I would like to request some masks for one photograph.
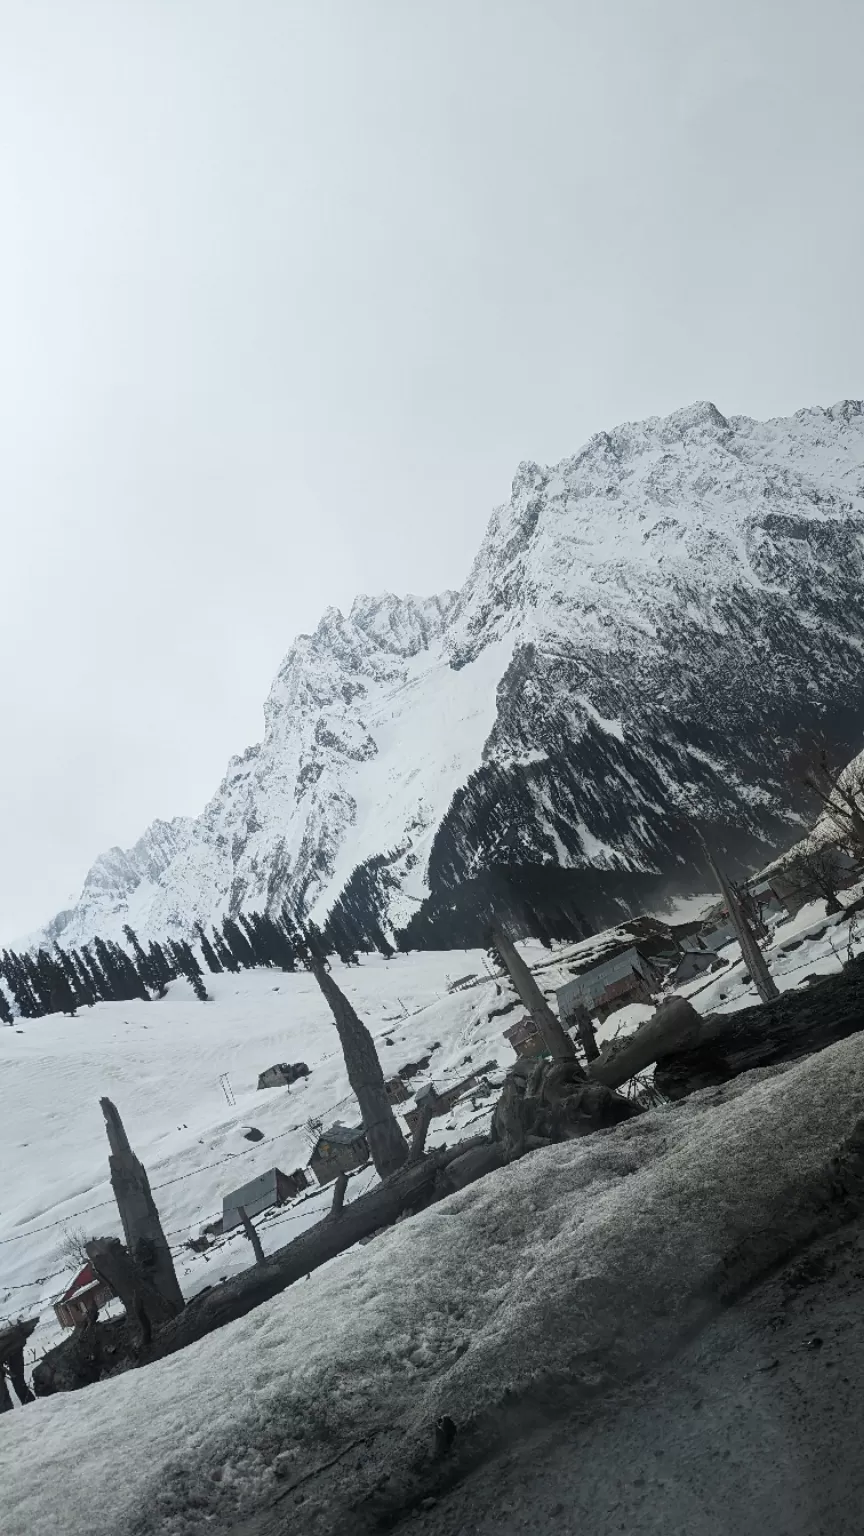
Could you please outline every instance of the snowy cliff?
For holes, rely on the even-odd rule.
[[[794,756],[817,730],[850,756],[864,741],[861,665],[864,628],[864,402],[845,402],[765,423],[723,415],[710,403],[595,435],[578,454],[550,468],[520,464],[509,503],[495,511],[463,590],[429,598],[359,597],[348,615],[328,609],[314,634],[294,641],[265,703],[265,737],[232,763],[201,817],[155,823],[128,853],[115,848],[95,861],[78,903],[47,926],[46,936],[74,944],[132,923],[143,936],[177,935],[224,913],[299,903],[322,918],[345,889],[349,910],[374,908],[421,940],[427,919],[439,924],[455,890],[497,874],[530,883],[535,906],[579,890],[581,911],[639,892],[698,883],[693,825],[708,825],[732,857],[749,858],[794,837]]]

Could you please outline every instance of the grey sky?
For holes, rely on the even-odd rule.
[[[216,786],[228,757],[261,735],[261,702],[292,636],[361,590],[428,591],[459,583],[520,458],[553,460],[575,450],[592,431],[707,397],[727,411],[769,416],[863,392],[862,197],[864,9],[859,0],[655,0],[134,0],[1,0],[0,18],[0,505],[3,521],[0,603],[0,940],[25,932],[61,906],[105,846],[133,841],[154,816],[196,812]]]

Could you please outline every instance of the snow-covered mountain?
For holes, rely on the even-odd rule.
[[[793,837],[797,822],[794,759],[817,729],[849,757],[864,742],[864,402],[847,402],[764,423],[723,415],[709,403],[601,433],[557,466],[519,465],[509,502],[495,511],[464,588],[429,598],[359,597],[347,616],[329,608],[314,634],[297,637],[265,702],[264,739],[235,759],[201,817],[154,823],[131,851],[112,850],[95,861],[78,904],[49,923],[45,936],[74,944],[133,925],[143,937],[177,935],[224,913],[301,903],[321,919],[339,898],[359,923],[375,911],[416,938],[447,942],[466,889],[475,908],[507,889],[537,908],[561,908],[608,920],[618,905],[700,884],[694,825],[707,826],[730,858],[757,858]]]

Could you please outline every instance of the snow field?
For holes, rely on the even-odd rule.
[[[260,1511],[293,1479],[321,1467],[368,1435],[364,1453],[341,1459],[339,1498],[355,1498],[372,1486],[383,1468],[397,1472],[429,1439],[435,1418],[446,1411],[457,1423],[529,1388],[540,1372],[564,1372],[587,1393],[670,1351],[683,1331],[714,1310],[729,1262],[754,1253],[760,1266],[783,1254],[824,1200],[823,1176],[830,1159],[864,1114],[864,1042],[858,1035],[785,1070],[758,1072],[598,1135],[536,1153],[388,1231],[179,1355],[78,1392],[40,1401],[0,1422],[0,1470],[6,1536],[198,1536]],[[335,1485],[315,1476],[300,1508],[280,1504],[286,1532],[315,1531],[316,1510]]]

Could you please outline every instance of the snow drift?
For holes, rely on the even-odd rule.
[[[864,1042],[858,1036],[787,1070],[760,1072],[585,1141],[538,1152],[409,1221],[184,1353],[70,1396],[40,1401],[0,1422],[5,1536],[199,1536],[263,1509],[307,1472],[302,1505],[289,1497],[278,1504],[285,1531],[324,1532],[374,1489],[386,1469],[391,1487],[429,1460],[433,1421],[444,1412],[463,1428],[473,1416],[523,1397],[548,1375],[563,1377],[587,1393],[669,1352],[676,1340],[802,1239],[841,1216],[844,1196],[860,1194],[864,1133]]]

